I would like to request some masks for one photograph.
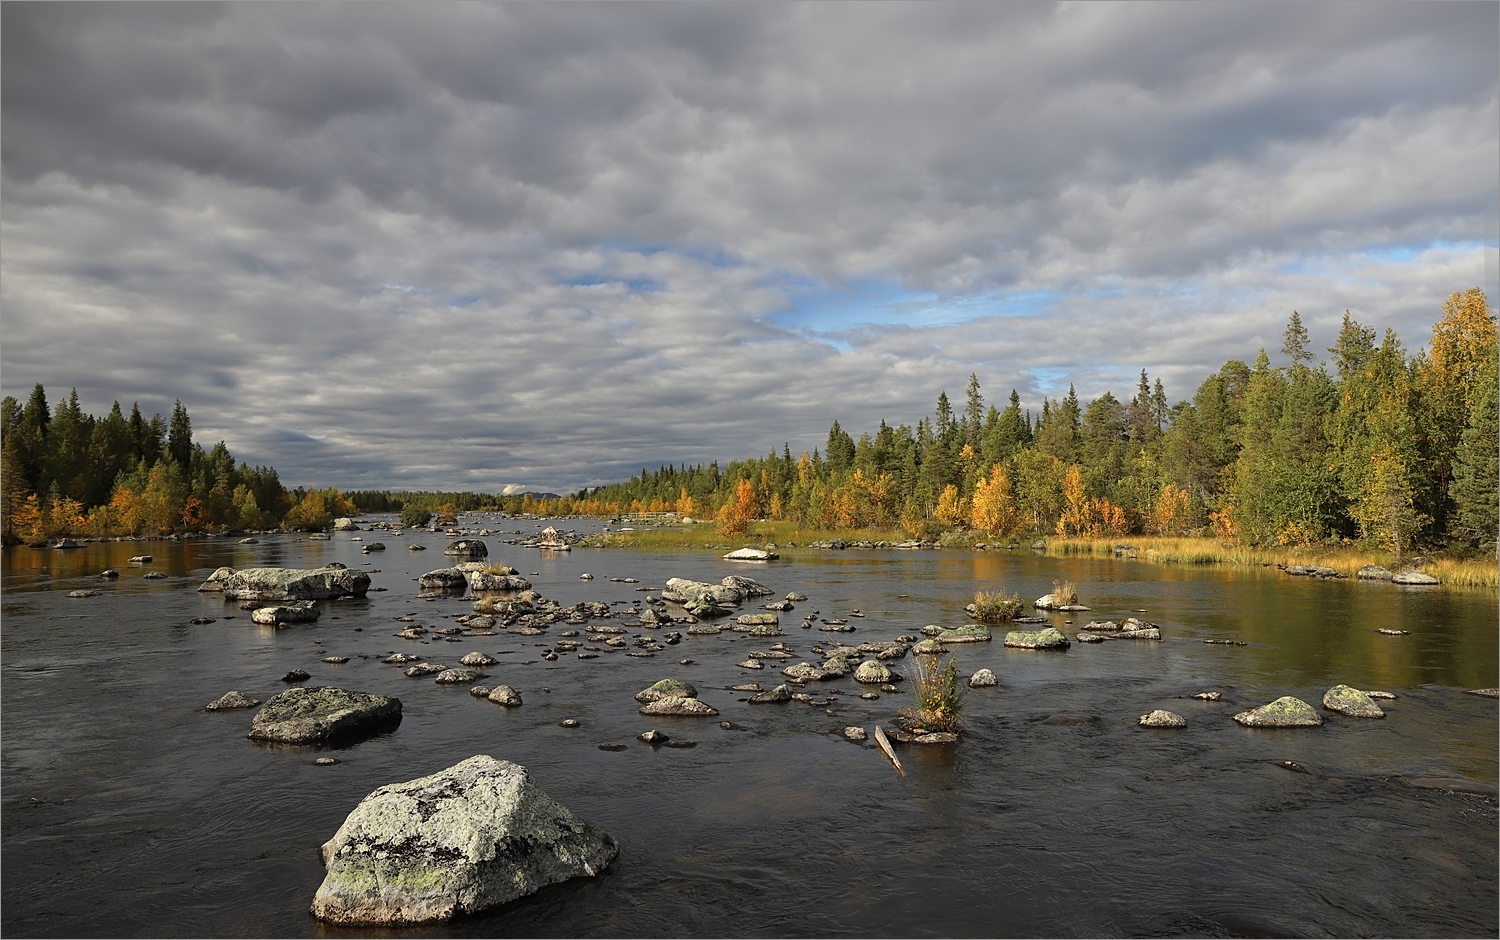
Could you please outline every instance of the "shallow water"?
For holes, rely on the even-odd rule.
[[[998,642],[957,648],[961,672],[993,668],[1002,686],[967,694],[964,741],[956,747],[897,746],[909,776],[900,779],[874,746],[842,740],[843,726],[889,724],[907,695],[862,701],[851,679],[809,684],[808,692],[842,691],[830,713],[798,703],[750,707],[729,684],[778,681],[774,668],[751,673],[734,665],[771,641],[734,634],[689,638],[655,657],[541,660],[537,652],[561,631],[413,643],[392,636],[406,613],[431,626],[470,609],[468,599],[418,599],[413,578],[444,563],[441,535],[372,533],[391,548],[368,556],[345,534],[325,543],[298,536],[88,545],[75,551],[9,549],[3,555],[3,932],[12,936],[253,936],[356,935],[318,924],[306,911],[322,875],[316,850],[367,792],[483,753],[524,764],[549,794],[618,838],[623,853],[603,877],[558,885],[496,911],[394,936],[688,936],[1497,935],[1497,703],[1462,691],[1497,684],[1497,605],[1494,593],[1289,578],[1276,571],[1195,571],[1124,561],[960,552],[836,552],[766,565],[733,564],[708,555],[579,550],[546,558],[487,537],[492,559],[508,561],[559,602],[635,600],[673,575],[711,581],[736,572],[811,598],[783,617],[784,640],[810,661],[819,642],[888,639],[932,623],[958,624],[975,589],[1003,587],[1031,598],[1070,578],[1093,612],[1052,618],[1067,634],[1088,620],[1137,615],[1162,625],[1163,643],[1076,644],[1064,653],[1007,650]],[[394,733],[328,751],[261,746],[244,738],[253,710],[208,714],[201,706],[233,688],[265,700],[297,666],[321,683],[400,696],[405,718]],[[367,600],[327,602],[319,623],[278,631],[253,625],[238,605],[194,589],[219,564],[311,567],[333,561],[377,571]],[[1381,722],[1330,716],[1320,729],[1255,732],[1232,723],[1232,713],[1289,693],[1315,704],[1337,682],[1397,693]],[[474,648],[499,656],[485,683],[517,687],[526,705],[508,711],[378,661],[393,649],[451,663]],[[717,719],[645,718],[631,695],[665,675],[687,679],[740,730],[720,730]],[[803,612],[840,617],[859,608],[852,635],[799,630]],[[1139,729],[1137,716],[1164,707],[1188,718],[1180,732]],[[652,726],[697,747],[650,749],[634,736]],[[1219,704],[1184,697],[1212,688],[1225,695]],[[1203,644],[1203,638],[1244,639],[1246,647]],[[101,588],[101,597],[68,599],[75,588]],[[343,761],[330,768],[310,764],[322,752]],[[114,584],[96,577],[107,566],[123,572]],[[125,559],[144,552],[157,560],[140,568]]]

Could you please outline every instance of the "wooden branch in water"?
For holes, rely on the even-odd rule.
[[[874,731],[874,736],[877,743],[884,753],[893,764],[898,773],[904,778],[906,774],[888,739],[880,726],[876,725]]]

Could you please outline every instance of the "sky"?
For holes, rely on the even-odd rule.
[[[1500,4],[1464,3],[480,3],[2,3],[0,25],[0,390],[23,401],[38,381],[55,403],[76,387],[85,410],[102,415],[114,400],[167,414],[180,398],[203,445],[223,440],[238,460],[275,466],[288,486],[569,492],[656,467],[822,447],[833,419],[852,433],[921,419],[944,390],[959,402],[971,372],[1000,407],[1014,388],[1033,412],[1074,384],[1084,402],[1108,390],[1128,401],[1144,368],[1178,401],[1224,363],[1267,348],[1276,364],[1286,319],[1297,309],[1319,351],[1333,343],[1343,313],[1421,348],[1448,294],[1479,285],[1496,298],[1500,205]]]

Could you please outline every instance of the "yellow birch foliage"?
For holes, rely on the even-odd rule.
[[[964,522],[969,515],[966,505],[966,501],[961,498],[957,486],[950,484],[944,488],[939,497],[934,513],[936,517],[944,526],[953,527],[957,526]]]
[[[1147,524],[1149,534],[1170,535],[1178,533],[1187,523],[1189,504],[1189,495],[1174,483],[1168,483],[1155,500]]]
[[[1020,515],[1011,481],[1003,463],[996,463],[988,477],[976,481],[970,518],[971,528],[993,538],[1007,535],[1016,530]]]

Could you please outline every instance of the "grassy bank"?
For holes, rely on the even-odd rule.
[[[1363,565],[1394,566],[1390,554],[1349,546],[1319,546],[1267,548],[1225,544],[1211,538],[1137,536],[1121,539],[1098,540],[1046,537],[1046,555],[1061,557],[1115,557],[1115,545],[1131,545],[1137,560],[1160,564],[1241,567],[1262,567],[1270,565],[1321,565],[1352,576]],[[731,539],[719,535],[712,524],[663,527],[641,525],[632,530],[589,539],[587,544],[607,548],[627,548],[660,551],[727,551],[746,546],[762,547],[773,545],[783,555],[818,550],[807,548],[812,542],[836,539],[847,541],[902,541],[909,537],[900,530],[864,529],[857,530],[804,527],[790,521],[774,522],[755,522],[745,534]],[[1500,570],[1494,560],[1435,557],[1424,560],[1419,567],[1449,585],[1500,589]],[[964,549],[972,542],[952,532],[942,540],[947,548]],[[1017,540],[1024,551],[1031,538]]]

